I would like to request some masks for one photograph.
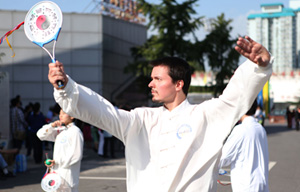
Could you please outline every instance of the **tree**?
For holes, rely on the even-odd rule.
[[[215,96],[219,95],[223,91],[227,84],[223,80],[230,79],[238,65],[240,54],[236,52],[234,48],[236,44],[237,38],[231,40],[230,33],[232,31],[232,27],[230,25],[232,19],[226,20],[223,13],[211,22],[211,26],[212,24],[213,29],[206,37],[202,43],[202,46],[204,46],[206,56],[208,60],[210,66],[213,72],[217,73],[216,76],[216,84],[214,92]]]
[[[173,0],[164,0],[159,4],[152,4],[148,3],[144,0],[138,0],[138,3],[143,14],[149,18],[148,28],[152,30],[157,30],[156,34],[151,36],[143,45],[130,49],[135,60],[126,67],[125,72],[131,72],[139,76],[149,76],[151,70],[148,65],[148,61],[167,56],[175,56],[185,58],[189,63],[193,64],[197,63],[197,58],[192,58],[194,57],[190,50],[192,49],[193,45],[188,37],[190,34],[197,42],[195,32],[202,24],[201,19],[204,17],[192,18],[192,16],[197,12],[193,9],[197,0],[188,0],[180,4]],[[198,56],[198,62],[199,58],[203,58]]]

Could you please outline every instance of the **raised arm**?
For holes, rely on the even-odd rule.
[[[248,37],[244,38],[246,39],[240,38],[237,42],[236,50],[248,59],[238,67],[221,96],[217,99],[212,100],[207,104],[209,105],[206,110],[207,117],[209,117],[210,124],[212,124],[219,129],[215,130],[219,132],[221,136],[228,134],[236,122],[248,111],[256,97],[270,77],[272,73],[272,64],[274,59],[272,59],[270,54],[267,49],[260,44],[252,40]],[[223,141],[223,137],[219,139]]]

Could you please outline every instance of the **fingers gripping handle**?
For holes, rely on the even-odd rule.
[[[64,85],[63,81],[59,80],[57,80],[56,83],[58,86],[58,88],[60,88],[64,87]],[[56,61],[56,59],[52,59],[52,62],[55,63]]]

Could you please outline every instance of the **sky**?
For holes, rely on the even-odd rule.
[[[283,3],[285,7],[289,7],[289,0],[252,0],[248,1],[242,0],[198,0],[197,5],[195,8],[199,16],[203,16],[206,18],[215,18],[223,13],[225,14],[225,19],[233,19],[232,25],[233,29],[232,36],[243,35],[247,35],[247,16],[252,13],[260,12],[260,5],[270,3]],[[100,0],[51,0],[54,2],[61,8],[62,12],[66,12],[89,13],[95,8],[96,4]],[[28,11],[32,6],[41,0],[0,0],[0,10],[19,10]],[[154,3],[160,3],[160,0],[146,0],[147,2]],[[179,0],[179,2],[182,1],[184,0]]]

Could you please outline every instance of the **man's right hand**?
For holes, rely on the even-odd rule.
[[[57,89],[62,89],[67,85],[68,81],[67,75],[65,74],[63,64],[61,62],[57,61],[54,63],[49,63],[49,69],[48,78],[50,83]],[[57,83],[59,80],[63,82],[64,86],[60,88],[59,87]]]
[[[237,43],[237,47],[236,45],[235,50],[239,52],[239,53],[260,66],[265,67],[269,64],[271,57],[271,56],[266,48],[260,44],[251,39],[249,36],[245,36],[245,38],[239,37]]]

